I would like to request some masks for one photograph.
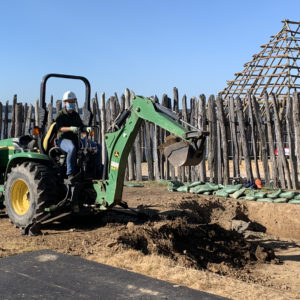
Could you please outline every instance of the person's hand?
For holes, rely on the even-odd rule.
[[[87,133],[91,133],[92,131],[92,127],[86,127],[86,131]]]
[[[70,128],[70,132],[71,131],[75,134],[77,134],[79,131],[79,127],[71,126]]]

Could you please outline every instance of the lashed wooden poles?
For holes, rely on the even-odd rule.
[[[167,107],[172,108],[184,117],[182,118],[202,130],[208,130],[210,134],[207,140],[208,150],[208,155],[207,159],[210,181],[226,184],[240,176],[239,167],[239,146],[242,146],[243,159],[245,160],[247,181],[253,180],[248,142],[245,134],[247,123],[244,118],[245,108],[239,102],[239,98],[223,102],[221,96],[215,100],[213,95],[206,104],[205,96],[201,95],[198,99],[191,97],[189,110],[186,104],[186,96],[183,96],[182,113],[177,105],[178,90],[174,89],[174,105],[166,94],[162,103]],[[278,187],[278,169],[282,188],[289,186],[294,189],[298,187],[298,180],[297,176],[298,166],[296,162],[300,162],[300,151],[298,146],[300,138],[299,101],[299,94],[295,93],[290,101],[286,101],[286,107],[280,103],[280,108],[283,119],[280,123],[277,101],[270,103],[266,93],[263,108],[254,96],[250,98],[247,110],[251,110],[252,119],[253,135],[257,137],[257,142],[261,143],[261,155],[263,163],[259,170],[267,185],[271,178],[273,185]],[[140,154],[140,157],[132,161],[132,179],[142,179],[141,163],[148,163],[148,174],[142,173],[150,179],[174,179],[175,175],[171,166],[161,162],[165,159],[162,154],[159,159],[157,146],[164,142],[164,135],[158,135],[159,131],[164,132],[155,125],[146,122],[141,128],[140,137],[140,144],[135,144],[134,153]],[[101,104],[99,109],[97,94],[93,100],[94,125],[101,124],[101,132],[96,140],[104,145],[104,138],[107,128],[125,103],[125,95],[120,97],[121,105],[116,95],[110,97],[105,106],[105,95],[101,94]],[[26,106],[16,102],[17,97],[15,95],[14,116],[14,136],[31,133],[33,105]],[[199,166],[190,168],[186,167],[180,168],[184,171],[179,174],[178,180],[191,181],[206,180],[205,160]],[[9,117],[10,107],[8,101],[4,109],[4,119],[2,124],[0,118],[0,135],[3,127],[3,139],[11,133],[12,121]],[[226,161],[229,162],[229,149],[231,149],[234,169],[231,177]],[[290,160],[284,155],[283,143],[287,141],[290,152]],[[278,165],[276,161],[274,144],[275,138],[273,132],[275,128],[278,153]],[[48,127],[52,120],[51,106],[52,100],[48,107]],[[38,107],[36,104],[34,117],[35,125],[39,123]],[[61,108],[61,102],[56,101],[56,112]],[[268,175],[268,163],[270,163],[272,176]],[[278,135],[281,130],[281,140]],[[109,120],[109,125],[106,121],[107,116]],[[83,115],[87,115],[84,108]],[[261,108],[264,112],[262,116]],[[286,133],[286,137],[282,133]]]
[[[9,101],[6,101],[5,110],[4,126],[3,137],[5,140],[8,136],[8,115],[9,105]]]
[[[25,135],[30,134],[31,131],[32,133],[32,118],[33,106],[31,103],[28,108],[27,114],[26,115],[26,119],[24,129],[24,133]]]
[[[287,102],[286,111],[286,123],[287,137],[289,152],[289,165],[293,189],[298,189],[298,184],[297,165],[297,159],[295,153],[295,145],[294,126],[292,108],[293,104],[291,99],[290,98]]]
[[[236,126],[237,126],[235,110],[234,98],[230,96],[229,101],[229,114],[230,130],[231,136],[232,150],[233,170],[233,178],[235,179],[239,179],[240,177],[239,155],[239,150],[237,137],[237,133]]]
[[[148,179],[150,180],[154,180],[154,174],[153,155],[153,151],[152,153],[153,145],[152,147],[153,142],[152,139],[153,125],[146,121],[145,124],[145,135],[146,153],[146,159],[148,166]]]
[[[23,107],[22,103],[16,103],[15,108],[15,129],[14,136],[17,137],[22,135],[22,126],[23,122],[22,121],[23,117],[22,115],[23,111]]]
[[[264,173],[265,183],[268,187],[270,184],[270,180],[268,162],[268,151],[267,146],[266,135],[264,129],[262,125],[261,115],[260,113],[258,104],[256,100],[255,96],[250,96],[250,99],[254,117],[256,123],[256,127],[258,131],[258,135],[261,142],[262,148],[262,157]]]
[[[267,127],[267,131],[269,150],[271,162],[272,178],[272,179],[274,187],[278,187],[278,167],[275,155],[274,138],[271,121],[271,114],[269,104],[269,99],[267,93],[264,93],[265,114],[266,118]]]
[[[53,121],[53,96],[51,95],[50,101],[48,105],[48,109],[47,122],[47,130],[49,129]]]
[[[259,180],[261,178],[259,169],[258,164],[256,140],[254,119],[252,106],[251,103],[251,95],[252,94],[248,93],[247,98],[248,102],[249,114],[250,123],[251,131],[251,139],[253,150],[254,159],[256,175]]]
[[[13,102],[11,114],[11,124],[9,136],[11,137],[15,137],[15,109],[17,102],[17,95],[15,94],[13,98]]]
[[[2,131],[3,117],[3,109],[2,102],[0,102],[0,140],[2,137]]]
[[[217,182],[218,171],[217,154],[217,124],[215,99],[214,95],[209,96],[208,105],[208,116],[207,114],[208,122],[208,130],[210,134],[209,133],[208,140],[208,168],[210,175],[210,182]]]
[[[238,119],[238,124],[239,130],[242,146],[243,155],[245,163],[246,173],[248,183],[249,182],[253,180],[253,176],[251,162],[249,152],[248,143],[245,132],[246,131],[242,105],[240,97],[236,97],[235,102],[236,111]]]
[[[295,149],[297,160],[298,170],[300,170],[300,109],[299,105],[300,99],[300,93],[294,92],[293,95],[293,99],[292,97],[293,104],[292,108],[293,114],[294,130],[295,134]]]
[[[204,94],[201,94],[199,98],[198,105],[198,128],[203,131],[206,131],[206,98]],[[206,180],[206,150],[207,142],[205,142],[204,156],[203,154],[204,159],[201,162],[199,166],[199,180],[203,182],[207,181]]]
[[[106,175],[107,169],[106,171],[107,157],[107,152],[105,144],[105,133],[107,132],[106,123],[105,103],[105,93],[101,93],[100,100],[100,118],[101,126],[100,124],[101,138],[101,152],[102,150],[101,156],[104,167],[103,169],[102,178],[105,178],[107,174]]]
[[[289,189],[291,189],[291,184],[290,173],[285,155],[284,150],[283,142],[280,124],[279,115],[277,108],[277,102],[276,95],[272,94],[271,97],[271,101],[273,105],[274,114],[273,115],[274,118],[275,132],[277,143],[278,154],[279,160],[279,164],[281,164],[281,166],[279,165],[281,187],[286,188],[286,184]]]
[[[217,116],[220,128],[221,143],[222,153],[223,161],[222,159],[223,171],[223,182],[225,185],[229,184],[229,170],[228,149],[228,142],[226,130],[225,120],[225,116],[223,108],[223,104],[222,97],[218,95],[216,100],[217,108]]]
[[[194,97],[193,96],[190,100],[190,119],[189,123],[194,126],[197,127],[198,125],[198,102],[196,98]],[[197,181],[199,180],[198,176],[198,172],[196,170],[197,166],[191,166],[191,180],[192,182]]]

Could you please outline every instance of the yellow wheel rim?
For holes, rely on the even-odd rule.
[[[26,214],[30,206],[29,191],[28,187],[25,181],[18,179],[20,180],[15,181],[13,184],[11,191],[11,203],[14,210],[18,215],[22,215]]]

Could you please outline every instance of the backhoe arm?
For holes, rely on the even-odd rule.
[[[197,129],[190,131],[185,127],[178,123],[179,117],[169,110],[147,98],[137,96],[133,99],[131,108],[115,121],[115,126],[114,131],[105,135],[108,158],[108,179],[94,184],[97,195],[96,203],[100,204],[100,209],[106,209],[120,203],[122,197],[124,178],[128,155],[132,147],[142,122],[144,120],[148,121],[157,125],[168,131],[180,139],[175,138],[165,146],[164,152],[168,159],[174,166],[187,165],[197,165],[202,159],[204,144],[206,134]]]

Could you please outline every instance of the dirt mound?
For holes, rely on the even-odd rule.
[[[229,268],[242,268],[249,264],[270,262],[279,263],[279,259],[275,255],[273,250],[262,247],[258,243],[246,241],[242,235],[234,231],[224,229],[216,224],[189,224],[186,219],[178,218],[174,220],[167,220],[155,223],[149,222],[141,226],[136,226],[132,223],[127,224],[126,232],[120,234],[118,241],[126,248],[131,248],[140,251],[145,254],[155,254],[167,256],[185,267],[190,267],[198,269],[205,269],[222,274],[226,274]]]

